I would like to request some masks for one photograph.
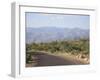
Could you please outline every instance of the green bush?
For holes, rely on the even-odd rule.
[[[79,39],[81,40],[69,41],[54,41],[47,43],[38,43],[26,44],[26,51],[32,51],[30,50],[37,51],[44,51],[53,53],[62,52],[70,53],[75,54],[75,53],[79,54],[77,53],[89,54],[89,40],[83,39]]]

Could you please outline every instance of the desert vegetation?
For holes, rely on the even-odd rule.
[[[34,42],[30,44],[26,44],[26,63],[30,63],[32,60],[32,56],[30,55],[34,55],[39,54],[35,52],[45,52],[51,54],[56,54],[56,55],[60,53],[61,54],[68,54],[77,56],[79,58],[84,58],[82,59],[87,58],[88,60],[89,56],[89,40],[87,39],[80,39],[78,40],[74,40],[60,41],[55,41],[44,43],[40,42],[42,43],[34,43]]]

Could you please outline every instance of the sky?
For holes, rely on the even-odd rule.
[[[42,27],[53,27],[68,28],[76,28],[85,29],[89,29],[90,23],[90,16],[86,15],[76,15],[72,14],[74,15],[70,14],[71,15],[67,14],[66,15],[62,14],[53,14],[41,13],[27,12],[25,14],[26,23],[26,27],[31,27],[35,28]]]

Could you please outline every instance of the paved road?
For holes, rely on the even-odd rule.
[[[35,55],[36,58],[38,59],[37,64],[33,65],[33,66],[56,66],[56,65],[81,65],[81,64],[86,64],[86,63],[84,63],[81,61],[71,57],[67,56],[65,58],[60,56],[52,55],[51,54],[46,54],[46,53],[38,53],[38,55]],[[34,56],[34,55],[33,56]]]

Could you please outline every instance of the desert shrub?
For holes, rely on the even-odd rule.
[[[58,52],[63,52],[70,53],[71,52],[73,54],[77,53],[78,55],[78,53],[89,54],[89,40],[81,39],[80,40],[72,41],[54,41],[46,43],[38,43],[26,44],[26,51],[31,51],[29,50],[38,51],[45,51],[53,53]]]

